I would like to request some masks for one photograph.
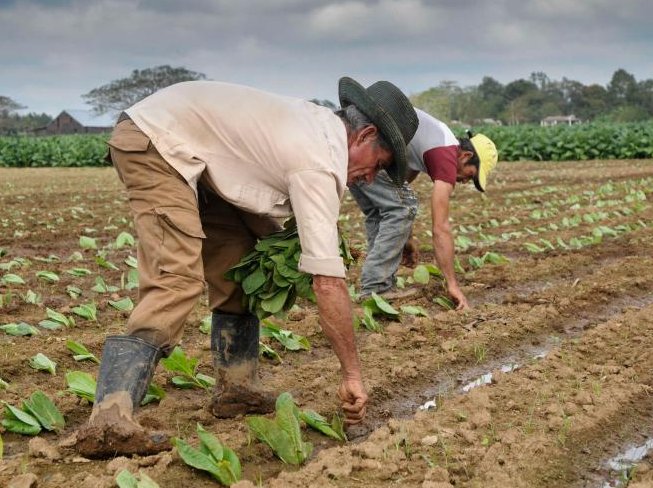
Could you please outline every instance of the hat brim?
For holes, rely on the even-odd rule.
[[[353,104],[374,123],[392,148],[393,156],[393,162],[386,170],[396,186],[402,186],[405,180],[406,168],[406,144],[399,128],[390,115],[369,96],[365,88],[353,79],[348,77],[342,77],[339,82],[339,98],[341,106],[343,107]]]
[[[487,173],[482,172],[480,166],[477,173],[478,174],[474,176],[473,181],[475,186],[477,190],[481,192],[485,192],[485,189],[487,181]]]

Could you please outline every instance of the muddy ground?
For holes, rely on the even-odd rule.
[[[444,292],[435,278],[427,286],[410,283],[411,269],[401,268],[400,275],[420,293],[395,305],[422,305],[429,313],[428,318],[401,314],[401,321],[382,320],[383,332],[356,331],[371,403],[365,424],[349,430],[349,442],[342,444],[310,431],[303,431],[316,448],[312,458],[300,468],[282,464],[267,447],[250,437],[243,418],[217,421],[205,409],[211,393],[200,389],[182,390],[171,385],[172,374],[159,367],[154,380],[166,390],[166,398],[139,410],[140,422],[196,444],[195,426],[198,421],[238,453],[244,468],[244,486],[349,487],[412,486],[428,488],[463,487],[566,487],[653,486],[653,469],[648,459],[623,465],[613,463],[631,447],[643,445],[653,436],[653,211],[653,160],[500,164],[488,193],[482,196],[469,187],[458,188],[453,200],[452,219],[464,272],[458,278],[474,309],[463,313],[444,310],[432,300]],[[0,325],[23,321],[38,327],[40,334],[28,338],[0,334],[0,378],[10,385],[0,391],[0,399],[16,406],[36,390],[46,391],[66,417],[66,429],[61,434],[41,433],[36,439],[4,431],[4,458],[0,463],[0,486],[11,485],[34,474],[40,487],[113,486],[116,473],[123,468],[147,473],[163,487],[216,486],[212,478],[183,464],[174,451],[153,457],[92,461],[79,457],[68,446],[71,435],[90,413],[91,405],[66,391],[65,372],[76,370],[97,374],[97,364],[74,361],[65,344],[69,338],[83,343],[99,357],[105,336],[122,332],[126,314],[108,306],[108,301],[128,296],[136,301],[136,289],[101,294],[91,291],[97,276],[116,286],[129,268],[123,261],[135,252],[133,248],[114,249],[110,245],[121,231],[132,232],[125,196],[111,168],[99,169],[0,169],[0,263],[18,262],[8,272],[20,275],[26,283],[1,286]],[[319,328],[315,306],[306,302],[281,325],[310,339],[311,351],[286,352],[279,343],[267,342],[281,354],[282,363],[262,358],[261,375],[268,387],[292,393],[298,404],[329,417],[337,411],[338,364]],[[212,375],[208,336],[199,330],[200,322],[209,313],[203,299],[188,321],[182,346],[188,355],[200,358],[200,372]],[[76,318],[76,326],[49,331],[38,326],[48,307],[70,316],[72,307],[93,301],[98,306],[98,322]],[[360,212],[348,197],[342,208],[341,225],[355,247],[365,251]],[[422,246],[421,262],[432,261],[429,207],[422,205],[414,231]],[[96,264],[97,250],[81,250],[79,240],[82,235],[93,237],[116,271]],[[41,351],[57,363],[56,375],[30,368],[29,359]],[[482,257],[488,250],[509,258],[509,263],[473,266],[468,258]],[[427,203],[431,183],[420,178],[416,184],[422,203]],[[44,270],[56,272],[61,280],[49,284],[35,275]],[[42,296],[42,304],[24,303],[28,289]],[[65,272],[78,266],[91,270],[89,276],[75,276]],[[74,300],[65,291],[70,284],[84,291]],[[360,262],[351,269],[350,281],[355,284]],[[68,260],[78,250],[80,261]]]

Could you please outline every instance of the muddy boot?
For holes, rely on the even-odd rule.
[[[133,413],[144,397],[158,362],[162,355],[162,350],[137,337],[131,336],[109,336],[105,342],[97,385],[95,403],[89,421],[78,430],[76,448],[79,453],[87,457],[100,458],[113,457],[117,455],[152,454],[171,448],[167,436],[160,433],[149,433],[133,419]]]
[[[214,311],[212,318],[211,347],[217,378],[215,390],[209,409],[217,418],[231,418],[241,414],[268,413],[274,411],[276,395],[262,388],[258,376],[259,332],[259,320],[251,314],[241,315],[226,314]]]

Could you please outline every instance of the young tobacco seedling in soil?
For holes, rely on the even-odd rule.
[[[65,376],[69,391],[73,393],[77,396],[90,402],[90,403],[94,403],[95,399],[96,383],[95,379],[90,374],[80,371],[67,372]]]
[[[0,326],[0,330],[4,331],[6,334],[14,336],[27,336],[38,335],[39,333],[38,329],[24,322],[18,323],[11,323]]]
[[[247,424],[256,437],[270,446],[276,455],[284,462],[290,464],[301,464],[308,459],[313,449],[313,445],[302,440],[299,420],[300,413],[290,393],[284,392],[277,398],[275,419],[271,420],[262,416],[253,416],[246,419]]]
[[[47,319],[41,321],[38,325],[44,328],[52,330],[58,329],[63,326],[67,327],[71,327],[75,325],[75,321],[72,317],[68,317],[56,311],[46,307],[46,313]]]
[[[206,471],[217,480],[224,485],[229,486],[241,480],[242,472],[240,461],[235,452],[221,443],[218,439],[208,432],[198,422],[197,427],[197,434],[200,440],[200,444],[199,449],[192,447],[185,441],[177,437],[173,441],[179,455],[186,464],[200,470]]]
[[[124,469],[115,477],[115,482],[118,488],[160,488],[158,484],[143,472],[139,472],[138,478],[126,469]]]
[[[42,353],[38,353],[29,360],[29,364],[33,369],[47,371],[54,375],[56,374],[56,363]]]
[[[381,297],[375,293],[372,293],[370,297],[363,301],[361,304],[363,311],[363,318],[355,317],[354,322],[354,326],[357,327],[363,324],[366,329],[375,332],[379,332],[382,328],[380,323],[376,321],[375,316],[380,315],[394,319],[398,319],[400,313],[395,309],[386,301]]]
[[[22,410],[5,403],[5,407],[4,418],[2,422],[3,427],[9,431],[25,435],[36,435],[44,428],[50,431],[61,431],[65,426],[65,422],[63,416],[48,396],[41,391],[37,391],[32,394],[28,400],[24,400],[22,406]]]
[[[326,418],[312,410],[308,409],[300,411],[300,419],[306,423],[310,427],[322,433],[327,436],[340,441],[346,441],[347,439],[344,429],[344,425],[342,417],[338,414],[335,413],[330,424]]]
[[[297,351],[301,349],[306,350],[310,350],[310,344],[307,338],[303,336],[295,334],[288,330],[282,329],[271,321],[266,319],[261,322],[261,337],[272,337],[282,344],[287,349],[293,351]]]
[[[215,379],[209,376],[196,372],[199,361],[197,358],[191,358],[187,357],[181,347],[176,346],[169,357],[161,359],[161,363],[165,370],[176,373],[181,373],[182,376],[174,376],[171,381],[176,386],[182,388],[187,388],[198,387],[208,389],[215,385]]]
[[[82,344],[73,340],[68,340],[66,343],[67,348],[74,354],[73,359],[76,361],[80,361],[89,360],[99,364],[100,362],[97,357],[93,354]]]

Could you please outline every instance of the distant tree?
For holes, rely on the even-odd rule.
[[[327,99],[319,100],[321,99],[312,98],[314,99],[309,100],[309,101],[318,105],[322,106],[335,110],[337,109],[337,106],[331,101]]]
[[[116,80],[92,90],[81,97],[99,114],[110,112],[119,112],[131,106],[142,99],[163,88],[179,82],[206,79],[204,74],[192,71],[182,67],[172,67],[168,65],[164,65],[156,67],[133,71],[129,77]]]
[[[626,104],[636,103],[638,87],[634,76],[623,69],[619,69],[613,73],[612,78],[607,87],[610,98],[611,104],[615,107]]]
[[[27,107],[25,107],[6,96],[0,96],[0,114],[5,115],[5,116],[17,110],[23,109]]]

